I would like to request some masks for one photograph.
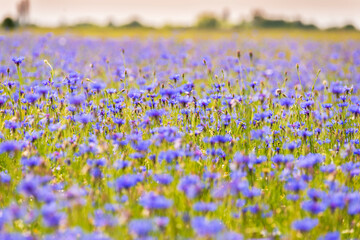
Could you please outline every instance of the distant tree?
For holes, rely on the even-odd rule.
[[[18,21],[20,25],[24,25],[28,24],[30,8],[30,0],[22,0],[18,3],[17,7],[18,17]]]
[[[351,24],[349,24],[345,25],[342,29],[347,30],[356,30],[355,26]]]
[[[261,24],[265,18],[265,16],[264,18],[265,14],[263,10],[257,9],[253,11],[252,16],[253,20],[252,20],[254,24]]]
[[[221,24],[220,23],[219,19],[214,15],[216,14],[210,13],[202,13],[198,18],[196,26],[199,28],[205,28],[212,29],[219,28]]]
[[[259,28],[294,28],[311,30],[312,29],[317,29],[316,25],[310,24],[305,24],[301,21],[300,20],[296,21],[289,21],[281,19],[274,19],[266,17],[265,13],[261,10],[255,10],[253,13],[253,18],[251,24],[253,26]]]
[[[144,27],[140,22],[136,20],[132,20],[132,21],[128,23],[121,26],[121,27],[128,28],[140,28]]]
[[[17,24],[12,18],[8,17],[6,17],[2,22],[1,26],[6,29],[9,29],[10,30],[15,28]]]
[[[115,27],[115,26],[112,19],[110,18],[108,22],[107,27],[108,27],[112,28]]]

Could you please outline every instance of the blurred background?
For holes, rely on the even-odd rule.
[[[229,29],[276,28],[288,28],[334,30],[338,29],[345,30],[353,30],[360,29],[360,0],[247,0],[183,0],[179,1],[165,0],[134,0],[130,1],[120,0],[18,0],[0,0],[0,18],[2,27],[9,30],[21,27],[45,27],[49,28],[64,27],[90,27],[135,28],[172,28],[176,29],[189,28]]]

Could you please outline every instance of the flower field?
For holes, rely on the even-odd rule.
[[[241,38],[236,35],[206,39],[166,37],[145,38],[137,37],[103,38],[68,35],[36,34],[25,33],[0,36],[0,239],[295,239],[354,239],[360,237],[360,132],[360,42],[349,39],[334,41],[330,39],[315,40],[293,37],[276,39],[268,38]]]

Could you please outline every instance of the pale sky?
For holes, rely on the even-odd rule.
[[[205,11],[220,14],[227,7],[230,11],[230,19],[233,23],[240,20],[238,19],[249,18],[253,9],[263,9],[269,16],[282,16],[291,20],[299,18],[305,22],[310,23],[314,23],[321,27],[336,26],[352,23],[360,29],[360,0],[176,0],[77,0],[30,0],[30,22],[45,26],[55,26],[61,23],[65,23],[69,24],[83,21],[89,21],[101,24],[106,24],[111,18],[114,23],[124,23],[135,17],[145,23],[151,25],[159,26],[165,23],[182,24],[190,24],[194,22],[198,14]],[[7,15],[16,16],[16,5],[19,0],[0,0],[0,19]]]

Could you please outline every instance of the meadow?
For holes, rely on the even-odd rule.
[[[360,237],[360,148],[359,144],[360,104],[360,36],[359,32],[281,31],[184,31],[122,30],[86,31],[79,29],[66,32],[62,28],[46,34],[47,29],[34,29],[30,31],[3,33],[0,39],[0,239],[285,239],[355,239]]]

